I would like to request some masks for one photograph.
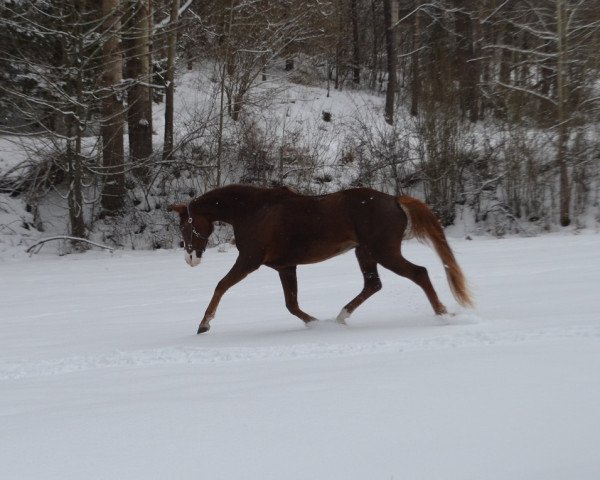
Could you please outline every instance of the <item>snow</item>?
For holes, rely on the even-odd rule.
[[[236,249],[208,249],[200,266],[192,270],[181,258],[181,251],[97,252],[59,257],[42,253],[31,258],[0,257],[0,477],[24,479],[116,478],[329,479],[596,479],[600,477],[600,336],[598,287],[600,280],[599,235],[587,233],[526,238],[450,240],[476,294],[477,310],[464,312],[451,299],[442,266],[432,250],[414,242],[405,243],[404,256],[427,267],[441,298],[456,315],[440,319],[434,316],[424,295],[417,287],[387,271],[381,271],[384,289],[359,308],[343,327],[334,321],[341,307],[360,290],[362,278],[352,253],[299,269],[300,306],[322,320],[309,329],[286,311],[276,272],[264,267],[227,292],[207,335],[194,335],[216,283],[235,261]]]

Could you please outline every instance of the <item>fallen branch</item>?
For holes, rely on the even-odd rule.
[[[30,256],[39,252],[44,244],[51,241],[62,240],[66,240],[79,241],[108,250],[112,253],[114,250],[114,248],[91,241],[84,238],[75,237],[69,236],[56,236],[40,240],[33,245],[29,247],[26,251]]]

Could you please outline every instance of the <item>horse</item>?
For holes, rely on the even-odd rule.
[[[185,260],[192,267],[199,265],[216,221],[232,225],[239,255],[229,272],[218,283],[196,333],[200,334],[208,331],[220,301],[225,292],[261,266],[265,265],[277,271],[282,285],[286,308],[307,324],[317,319],[302,310],[298,303],[296,270],[298,265],[317,263],[354,249],[364,280],[363,290],[343,307],[336,319],[341,325],[366,300],[383,287],[377,270],[378,264],[416,283],[425,293],[436,315],[446,315],[447,309],[440,301],[432,285],[426,268],[409,262],[401,254],[401,243],[404,238],[413,237],[432,246],[441,259],[452,294],[461,307],[474,307],[465,277],[447,241],[439,221],[425,203],[408,196],[394,196],[368,188],[353,188],[329,194],[311,196],[299,194],[286,187],[266,188],[244,185],[228,185],[208,192],[186,203],[170,205],[169,210],[179,213],[179,228],[182,236]]]

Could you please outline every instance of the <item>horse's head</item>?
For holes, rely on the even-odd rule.
[[[169,206],[169,210],[177,212],[180,217],[180,223],[179,227],[182,235],[182,245],[185,250],[185,260],[187,264],[193,267],[200,264],[202,255],[206,248],[209,237],[213,230],[213,224],[202,215],[196,213],[192,214],[189,208],[189,204],[176,204]]]

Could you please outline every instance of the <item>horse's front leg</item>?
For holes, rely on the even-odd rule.
[[[199,334],[206,332],[210,329],[210,322],[214,317],[217,308],[222,297],[226,291],[234,285],[242,280],[250,273],[259,268],[260,262],[258,265],[254,262],[250,262],[244,259],[240,255],[231,269],[219,282],[216,287],[213,295],[204,315],[197,332]]]
[[[284,293],[286,306],[289,312],[301,319],[306,323],[317,320],[313,317],[301,310],[298,304],[297,291],[297,283],[296,266],[295,266],[278,269],[279,274]]]

